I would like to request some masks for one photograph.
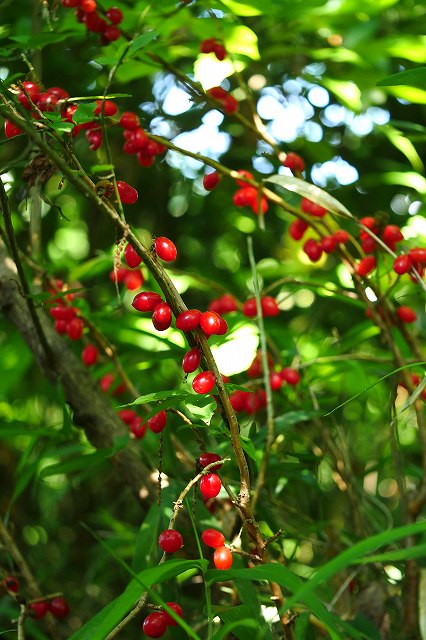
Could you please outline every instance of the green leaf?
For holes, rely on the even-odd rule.
[[[416,558],[422,558],[426,557],[426,543],[416,545],[406,548],[370,556],[358,560],[353,564],[383,563],[396,562],[404,561]]]
[[[399,72],[386,77],[377,82],[377,86],[388,86],[407,85],[421,88],[422,89],[426,89],[426,67],[420,67],[418,68]]]
[[[94,466],[102,463],[119,451],[125,448],[130,438],[131,437],[126,435],[116,438],[115,447],[100,450],[55,464],[45,467],[41,473],[41,477],[44,478],[55,475],[66,474],[78,471],[89,469]]]
[[[316,186],[298,178],[290,176],[278,175],[272,175],[264,179],[264,182],[272,182],[287,190],[298,194],[309,199],[317,204],[322,206],[332,213],[343,216],[347,218],[354,218],[349,210],[335,198],[323,190]]]
[[[417,523],[395,528],[369,537],[355,544],[319,569],[302,587],[298,589],[290,599],[288,599],[282,611],[284,611],[294,606],[299,602],[305,602],[307,605],[306,596],[310,596],[316,587],[343,570],[349,565],[358,560],[364,558],[366,554],[381,546],[388,544],[405,537],[417,535],[426,532],[426,522],[419,522]]]
[[[151,30],[136,37],[131,43],[128,51],[125,58],[130,59],[139,51],[144,48],[151,42],[159,36],[158,32],[154,30]]]
[[[224,637],[225,629],[227,634],[232,628],[232,634],[240,640],[253,640],[253,631],[258,631],[258,623],[252,617],[251,607],[244,605],[222,608],[215,608],[214,612],[222,621],[226,623],[224,627],[220,630],[219,634],[215,634],[214,638]],[[256,633],[254,637],[258,637]]]
[[[136,572],[142,571],[146,567],[153,550],[157,548],[157,538],[156,533],[158,530],[162,517],[162,511],[156,503],[155,501],[151,506],[142,523],[136,538],[132,564],[132,569]]]
[[[90,122],[95,118],[94,111],[98,105],[96,102],[90,102],[88,103],[82,103],[78,105],[77,109],[73,115],[73,120],[76,124],[80,124]]]
[[[77,32],[64,32],[60,33],[48,32],[34,35],[25,35],[11,36],[10,39],[22,45],[23,47],[33,49],[40,49],[46,46],[59,43],[76,36],[81,35]]]
[[[142,594],[153,586],[172,579],[190,569],[198,568],[202,573],[208,564],[207,560],[170,560],[156,567],[147,569],[138,573],[136,578],[131,581],[123,593],[105,607],[81,628],[71,636],[69,640],[104,640],[106,636],[124,617],[134,606]],[[198,638],[195,632],[192,637]]]

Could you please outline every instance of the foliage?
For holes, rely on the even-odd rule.
[[[0,310],[1,572],[21,580],[20,594],[0,592],[0,630],[5,637],[34,638],[139,638],[144,617],[173,600],[185,613],[165,632],[164,638],[357,638],[426,638],[422,596],[424,585],[426,444],[424,326],[425,201],[424,150],[425,7],[411,0],[366,0],[360,8],[354,1],[210,0],[114,3],[123,13],[118,39],[106,44],[61,3],[9,3],[1,29],[0,116],[24,132],[1,140]],[[227,322],[226,335],[179,331],[174,320],[186,308],[206,311],[211,304]],[[131,305],[139,290],[159,293],[173,312],[173,324],[164,331]],[[47,110],[25,110],[27,81],[68,91],[69,96]],[[196,461],[204,451],[215,451],[224,461],[219,473],[223,486],[218,498],[202,500],[199,480],[215,470]],[[221,529],[232,552],[233,568],[218,571],[201,536],[206,528]],[[27,605],[59,593],[69,601],[70,614],[60,621],[34,619]],[[137,113],[145,136],[140,157],[126,151],[120,119],[123,112]],[[127,289],[122,252],[129,241],[142,261],[143,286]],[[182,534],[185,546],[169,558],[157,545],[159,533],[174,526]],[[54,308],[73,308],[75,336],[54,333],[52,316]],[[177,261],[159,261],[152,242],[163,235],[177,246]],[[193,393],[192,380],[200,370],[212,370],[216,383],[211,393]],[[184,375],[181,363],[189,348],[201,350],[201,368]],[[320,250],[317,240],[341,230],[349,239]],[[226,48],[224,60],[199,49],[208,38]],[[203,187],[203,177],[214,169],[221,180],[211,192]],[[122,181],[139,191],[137,203],[126,204]],[[92,343],[100,354],[95,364],[82,358],[82,350]],[[227,314],[218,309],[225,294],[231,294],[236,307]],[[152,427],[160,411],[167,411],[167,425],[159,434]],[[308,223],[302,239],[295,239],[294,220]],[[407,270],[396,266],[396,257],[406,256]],[[114,4],[97,3],[100,17]],[[241,184],[240,170],[252,172]],[[109,101],[119,112],[107,114]],[[370,271],[365,255],[375,259]]]

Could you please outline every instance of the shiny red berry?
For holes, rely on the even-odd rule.
[[[251,298],[244,302],[242,311],[245,316],[250,317],[255,317],[257,314],[256,298]]]
[[[404,254],[397,257],[394,261],[393,265],[393,269],[398,275],[402,275],[406,273],[410,270],[411,266],[411,259],[409,255]]]
[[[153,612],[146,617],[143,623],[142,628],[145,635],[150,638],[159,638],[165,633],[167,629],[167,625],[166,618],[163,612]]]
[[[274,316],[278,315],[280,311],[278,305],[274,297],[268,296],[262,296],[261,301],[262,315],[265,317]]]
[[[82,360],[84,364],[88,367],[93,365],[97,362],[99,355],[98,350],[96,346],[92,344],[87,344],[83,350],[82,355]]]
[[[303,220],[298,218],[291,223],[289,229],[290,236],[296,241],[301,240],[304,234],[310,225]]]
[[[137,190],[130,185],[123,181],[117,181],[117,187],[120,199],[124,204],[134,204],[138,199],[138,194]]]
[[[303,250],[312,262],[316,262],[319,261],[323,253],[323,251],[320,245],[317,241],[313,239],[308,239],[303,246]]]
[[[213,373],[209,371],[203,371],[196,375],[192,383],[192,387],[195,392],[199,394],[206,394],[210,392],[213,388],[215,384],[215,378]]]
[[[400,320],[405,323],[414,323],[417,318],[416,312],[411,307],[407,306],[402,306],[397,309],[397,314]]]
[[[177,251],[176,247],[173,242],[169,239],[165,237],[157,237],[154,242],[155,251],[160,259],[167,262],[170,262],[175,260],[177,256]]]
[[[204,499],[205,498],[213,498],[217,496],[220,492],[222,485],[220,477],[213,473],[209,473],[201,478],[200,483],[200,491]]]
[[[120,118],[120,122],[119,123],[125,130],[129,130],[133,131],[138,128],[140,123],[139,118],[137,114],[133,112],[123,112]]]
[[[130,426],[130,430],[133,435],[138,439],[142,439],[145,436],[147,428],[147,424],[143,423],[142,419],[138,416],[136,416],[131,422],[129,426]]]
[[[409,255],[412,260],[420,264],[426,264],[426,249],[424,248],[413,248],[409,250]]]
[[[23,133],[21,129],[14,124],[14,123],[7,119],[5,119],[4,128],[6,138],[11,138],[19,135]]]
[[[71,340],[79,340],[81,337],[83,332],[84,324],[80,318],[75,317],[69,321],[67,325],[67,334]]]
[[[376,267],[376,258],[373,256],[366,256],[360,260],[360,261],[356,266],[356,272],[359,276],[363,277],[369,275]]]
[[[153,311],[152,320],[154,327],[159,331],[163,331],[167,329],[171,326],[172,316],[172,311],[169,305],[164,302],[162,302],[156,306]]]
[[[221,532],[214,529],[207,529],[202,532],[202,539],[205,544],[210,547],[215,548],[222,547],[225,543],[225,537]]]
[[[183,312],[177,316],[176,321],[176,328],[181,330],[185,332],[194,330],[199,326],[199,322],[201,314],[199,310],[194,309],[190,309]]]
[[[293,172],[303,172],[305,168],[305,163],[301,156],[293,152],[289,152],[286,157],[286,159],[282,162],[283,166],[289,168]]]
[[[124,255],[123,255],[125,263],[131,268],[136,268],[141,264],[142,260],[133,247],[129,242],[124,249]]]
[[[232,566],[233,560],[232,553],[226,546],[221,546],[216,549],[213,556],[213,561],[216,568],[220,570],[224,570],[228,569]]]
[[[141,270],[137,270],[133,271],[126,270],[126,272],[124,275],[124,283],[127,289],[133,291],[141,287],[144,282],[144,278]]]
[[[49,601],[49,610],[55,618],[60,619],[64,618],[68,615],[69,611],[69,606],[67,602],[64,598],[59,596],[60,597],[56,597]]]
[[[46,615],[49,610],[49,605],[48,601],[41,601],[37,602],[29,603],[28,608],[31,616],[37,620],[42,618]]]
[[[217,313],[210,311],[202,312],[199,319],[200,326],[204,333],[207,337],[217,333],[220,329],[220,317]]]
[[[167,414],[165,410],[163,410],[151,417],[148,421],[148,426],[151,431],[155,433],[159,433],[163,431],[166,425],[167,421]]]
[[[198,348],[194,348],[186,353],[182,361],[182,369],[186,374],[194,372],[200,366],[201,356],[201,352]]]
[[[183,539],[180,533],[174,529],[169,529],[162,532],[159,537],[158,542],[161,549],[167,553],[174,553],[180,549],[183,545]]]
[[[152,312],[156,306],[163,302],[162,298],[158,293],[149,291],[145,291],[137,294],[133,300],[132,305],[137,311],[144,312]]]
[[[221,175],[217,172],[213,172],[208,174],[204,175],[203,180],[203,186],[205,190],[210,191],[214,189],[219,183],[221,179]]]
[[[279,372],[274,371],[270,373],[269,379],[271,390],[276,391],[280,389],[283,383],[283,379],[280,374]]]
[[[115,7],[112,7],[107,10],[106,15],[106,16],[111,23],[115,24],[119,24],[123,19],[123,13],[119,8]]]
[[[121,37],[122,33],[120,29],[116,26],[116,25],[112,24],[106,27],[102,34],[104,40],[108,42],[113,42],[117,40]]]
[[[280,377],[288,384],[293,385],[291,386],[297,385],[300,381],[301,378],[299,373],[295,369],[288,367],[287,368],[283,368],[280,372]]]
[[[182,609],[179,604],[172,602],[166,602],[167,606],[173,610],[177,616],[183,618],[183,613]],[[165,617],[167,626],[177,626],[177,621],[172,618],[170,614],[163,610],[163,614]]]
[[[14,576],[8,575],[3,579],[3,584],[4,584],[7,590],[13,593],[18,593],[20,588],[20,583],[18,579]]]
[[[201,454],[198,460],[199,464],[204,468],[210,464],[217,461],[221,460],[221,456],[220,455],[213,452],[206,452],[202,454]],[[220,464],[210,468],[211,472],[218,470],[222,465]]]

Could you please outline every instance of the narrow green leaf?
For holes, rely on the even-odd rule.
[[[421,88],[422,89],[426,89],[426,67],[417,67],[419,68],[399,72],[386,77],[377,82],[377,86],[390,86],[407,85]]]
[[[44,468],[41,473],[41,477],[44,478],[54,475],[66,474],[78,471],[89,469],[94,466],[102,463],[119,451],[125,448],[130,438],[128,435],[117,437],[114,447],[96,451],[92,453],[73,458],[56,464],[50,465]]]
[[[426,557],[426,543],[421,544],[406,548],[379,554],[372,555],[358,560],[353,564],[385,563],[392,562],[405,561],[410,559]]]
[[[88,103],[82,103],[78,105],[77,109],[73,115],[73,120],[76,124],[80,124],[90,122],[94,119],[94,111],[97,106],[97,102],[90,102]]]
[[[154,30],[151,30],[136,37],[132,42],[126,55],[126,59],[130,59],[139,51],[144,48],[151,42],[159,36],[158,32]]]

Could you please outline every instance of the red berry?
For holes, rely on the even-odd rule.
[[[59,306],[53,307],[49,310],[50,315],[56,320],[64,320],[68,321],[74,318],[76,314],[76,308],[62,305],[63,306]]]
[[[176,328],[181,330],[185,332],[194,330],[199,326],[199,322],[201,314],[199,310],[194,309],[190,309],[183,312],[178,315],[176,319]]]
[[[66,320],[55,320],[54,327],[55,331],[60,335],[65,335],[67,332],[68,321]]]
[[[103,139],[103,135],[101,130],[88,130],[85,135],[89,143],[89,150],[94,151],[96,151],[102,144]]]
[[[153,311],[152,321],[155,328],[159,331],[163,331],[167,329],[171,326],[172,316],[172,311],[169,305],[164,302],[162,302],[156,306]]]
[[[211,452],[206,452],[202,454],[201,454],[198,460],[199,464],[204,468],[210,464],[217,461],[221,460],[221,456],[218,454]],[[210,471],[212,472],[218,470],[223,465],[219,464],[212,467],[211,467]]]
[[[319,243],[316,240],[310,239],[304,243],[303,250],[312,262],[315,262],[319,261],[322,255],[323,251]]]
[[[148,426],[153,433],[159,433],[163,431],[166,425],[167,421],[167,414],[165,410],[163,410],[151,417],[148,421]]]
[[[88,30],[95,33],[102,33],[106,30],[107,25],[106,21],[100,17],[98,13],[94,12],[88,13],[82,13],[82,22],[84,22]]]
[[[244,186],[236,191],[233,197],[233,202],[236,206],[240,207],[247,206],[251,206],[257,203],[258,193],[257,188],[250,186]]]
[[[320,244],[322,251],[328,254],[330,254],[334,252],[336,248],[337,244],[337,241],[334,235],[330,235],[332,236],[325,236],[321,239]]]
[[[301,240],[305,232],[309,226],[304,220],[298,218],[291,223],[289,229],[290,236],[295,240]]]
[[[265,317],[274,316],[278,315],[280,311],[276,301],[274,297],[268,296],[262,296],[261,299],[261,303],[262,315]]]
[[[18,579],[16,577],[9,575],[8,575],[3,579],[3,583],[8,591],[15,593],[19,592],[20,587],[20,583]]]
[[[294,172],[303,172],[305,168],[305,164],[303,159],[297,153],[289,152],[286,157],[283,163],[282,163],[284,167],[290,168]]]
[[[132,130],[130,131],[136,130],[139,126],[139,118],[137,114],[133,112],[123,112],[121,116],[119,124],[126,130]]]
[[[159,237],[155,239],[154,244],[155,250],[159,258],[166,262],[170,262],[175,260],[177,256],[177,251],[176,247],[172,241],[165,237]]]
[[[216,39],[212,38],[207,38],[209,39],[206,39],[200,43],[200,52],[203,53],[209,53],[213,52],[213,49],[216,43]]]
[[[124,204],[134,204],[138,199],[138,194],[137,190],[130,185],[123,181],[117,181],[117,187],[120,199]]]
[[[83,11],[87,13],[92,13],[96,11],[97,5],[96,1],[94,0],[80,0],[80,6]]]
[[[221,532],[214,529],[207,529],[202,532],[202,539],[205,544],[210,547],[215,548],[222,547],[225,543],[225,537]]]
[[[414,248],[409,250],[409,255],[412,260],[421,264],[426,264],[426,249],[424,248]]]
[[[67,334],[71,340],[79,340],[81,337],[83,332],[84,324],[80,318],[75,317],[69,321],[67,327]]]
[[[299,373],[294,369],[289,367],[285,368],[283,368],[280,372],[280,377],[286,382],[291,385],[297,385],[300,381],[301,378]]]
[[[269,378],[271,389],[271,390],[276,391],[280,389],[283,383],[283,379],[280,374],[279,372],[273,371],[272,373],[271,371]]]
[[[233,560],[232,553],[226,546],[221,546],[216,549],[213,556],[213,561],[216,568],[220,570],[224,570],[228,569],[232,566]]]
[[[70,95],[67,91],[60,87],[51,87],[46,90],[46,93],[48,93],[54,96],[59,100],[67,100],[70,96]]]
[[[410,270],[411,266],[411,260],[409,255],[404,254],[397,257],[394,261],[393,265],[393,269],[398,275],[402,275],[406,273]]]
[[[165,633],[167,629],[167,625],[166,618],[163,612],[153,612],[146,617],[142,625],[142,629],[145,635],[150,638],[157,638],[161,637]]]
[[[227,333],[228,329],[228,325],[226,321],[221,317],[219,317],[220,322],[220,326],[218,331],[216,331],[216,335],[224,335]]]
[[[102,35],[104,40],[108,42],[113,42],[117,40],[121,37],[121,31],[116,25],[112,24],[112,25],[107,26]]]
[[[172,609],[179,617],[183,618],[183,612],[181,607],[177,603],[171,602],[167,602],[168,607]],[[163,614],[165,617],[167,626],[177,626],[178,622],[172,618],[170,614],[163,610]]]
[[[213,388],[215,384],[215,378],[213,373],[209,371],[203,371],[195,376],[192,383],[192,387],[195,392],[199,394],[206,394],[210,392]]]
[[[203,186],[205,190],[210,191],[214,189],[218,184],[220,182],[221,178],[220,174],[217,172],[214,172],[204,175],[203,180]]]
[[[49,93],[45,92],[44,93],[40,93],[37,99],[37,106],[40,111],[45,112],[53,112],[58,102],[58,99],[53,95]]]
[[[28,608],[32,617],[38,620],[44,617],[47,613],[49,609],[49,603],[46,601],[41,601],[37,602],[29,603]]]
[[[156,306],[163,302],[161,296],[157,293],[149,291],[138,293],[133,300],[132,305],[137,311],[144,312],[152,312]]]
[[[256,298],[251,298],[244,302],[242,311],[245,316],[250,317],[255,317],[257,314]]]
[[[372,253],[376,250],[377,246],[377,244],[374,238],[367,234],[362,234],[361,241],[361,246],[364,253],[368,254]]]
[[[414,323],[417,318],[416,312],[410,307],[406,306],[402,306],[397,309],[397,314],[400,320],[405,323]]]
[[[201,356],[201,352],[198,348],[194,348],[186,353],[182,361],[182,369],[186,374],[194,372],[200,366]]]
[[[131,244],[128,242],[124,250],[124,260],[130,268],[134,268],[138,267],[141,263],[142,259],[137,253]]]
[[[323,207],[317,204],[306,198],[302,198],[300,206],[301,206],[302,211],[309,214],[313,216],[322,218],[327,214],[327,210]]]
[[[350,238],[350,236],[348,232],[344,230],[340,229],[333,234],[335,239],[338,244],[344,244],[348,242]]]
[[[211,311],[207,311],[200,314],[199,321],[200,326],[204,333],[207,337],[211,335],[216,334],[220,329],[220,316],[214,312]]]
[[[112,116],[116,114],[118,110],[117,105],[113,101],[109,100],[96,100],[98,106],[94,110],[94,115],[100,115],[101,111],[104,116]]]
[[[201,478],[200,483],[200,491],[204,499],[205,498],[213,498],[217,496],[220,492],[222,485],[220,477],[213,473],[209,473]]]
[[[132,291],[137,289],[141,287],[144,282],[144,278],[141,270],[133,271],[126,270],[124,277],[124,283],[127,289]]]
[[[136,416],[132,421],[129,426],[130,426],[131,433],[138,439],[142,439],[145,435],[146,434],[147,424],[142,422],[142,419],[138,416]]]
[[[169,529],[162,532],[159,537],[158,542],[161,549],[167,553],[174,553],[180,549],[183,545],[183,539],[180,533],[174,529]]]
[[[360,260],[356,267],[356,272],[358,275],[363,277],[369,275],[376,267],[376,258],[373,256],[366,256]]]
[[[216,57],[219,61],[223,61],[227,54],[226,48],[225,48],[223,44],[222,44],[218,42],[213,46],[213,51]]]
[[[74,8],[80,5],[80,0],[61,0],[62,5],[65,7],[70,8]]]
[[[93,365],[97,362],[99,354],[98,350],[94,344],[88,344],[84,349],[82,353],[82,359],[84,364],[88,367]]]
[[[49,601],[49,610],[55,618],[60,619],[64,618],[68,615],[69,611],[69,606],[66,600],[62,597],[56,597]]]
[[[374,217],[368,216],[361,219],[359,220],[360,224],[372,231],[375,232],[377,231],[376,221]]]
[[[4,128],[6,138],[11,138],[19,135],[23,133],[21,129],[8,119],[5,119]]]
[[[40,93],[40,89],[39,89],[38,85],[33,82],[23,82],[23,87],[25,88],[26,92],[33,103],[35,103]],[[23,105],[25,109],[29,110],[32,108],[30,103],[27,97],[24,92],[23,92],[18,95],[19,102]]]
[[[111,23],[115,24],[119,24],[123,19],[123,14],[121,10],[116,7],[112,7],[107,10],[106,15],[106,16]]]
[[[383,240],[386,244],[399,242],[404,239],[403,235],[400,229],[397,225],[387,225],[384,229],[382,235]]]
[[[118,412],[118,415],[123,422],[128,425],[130,425],[134,419],[138,417],[135,411],[131,409],[123,409]]]
[[[230,294],[225,294],[220,298],[221,308],[222,306],[221,314],[223,315],[237,310],[238,306],[235,298]]]

